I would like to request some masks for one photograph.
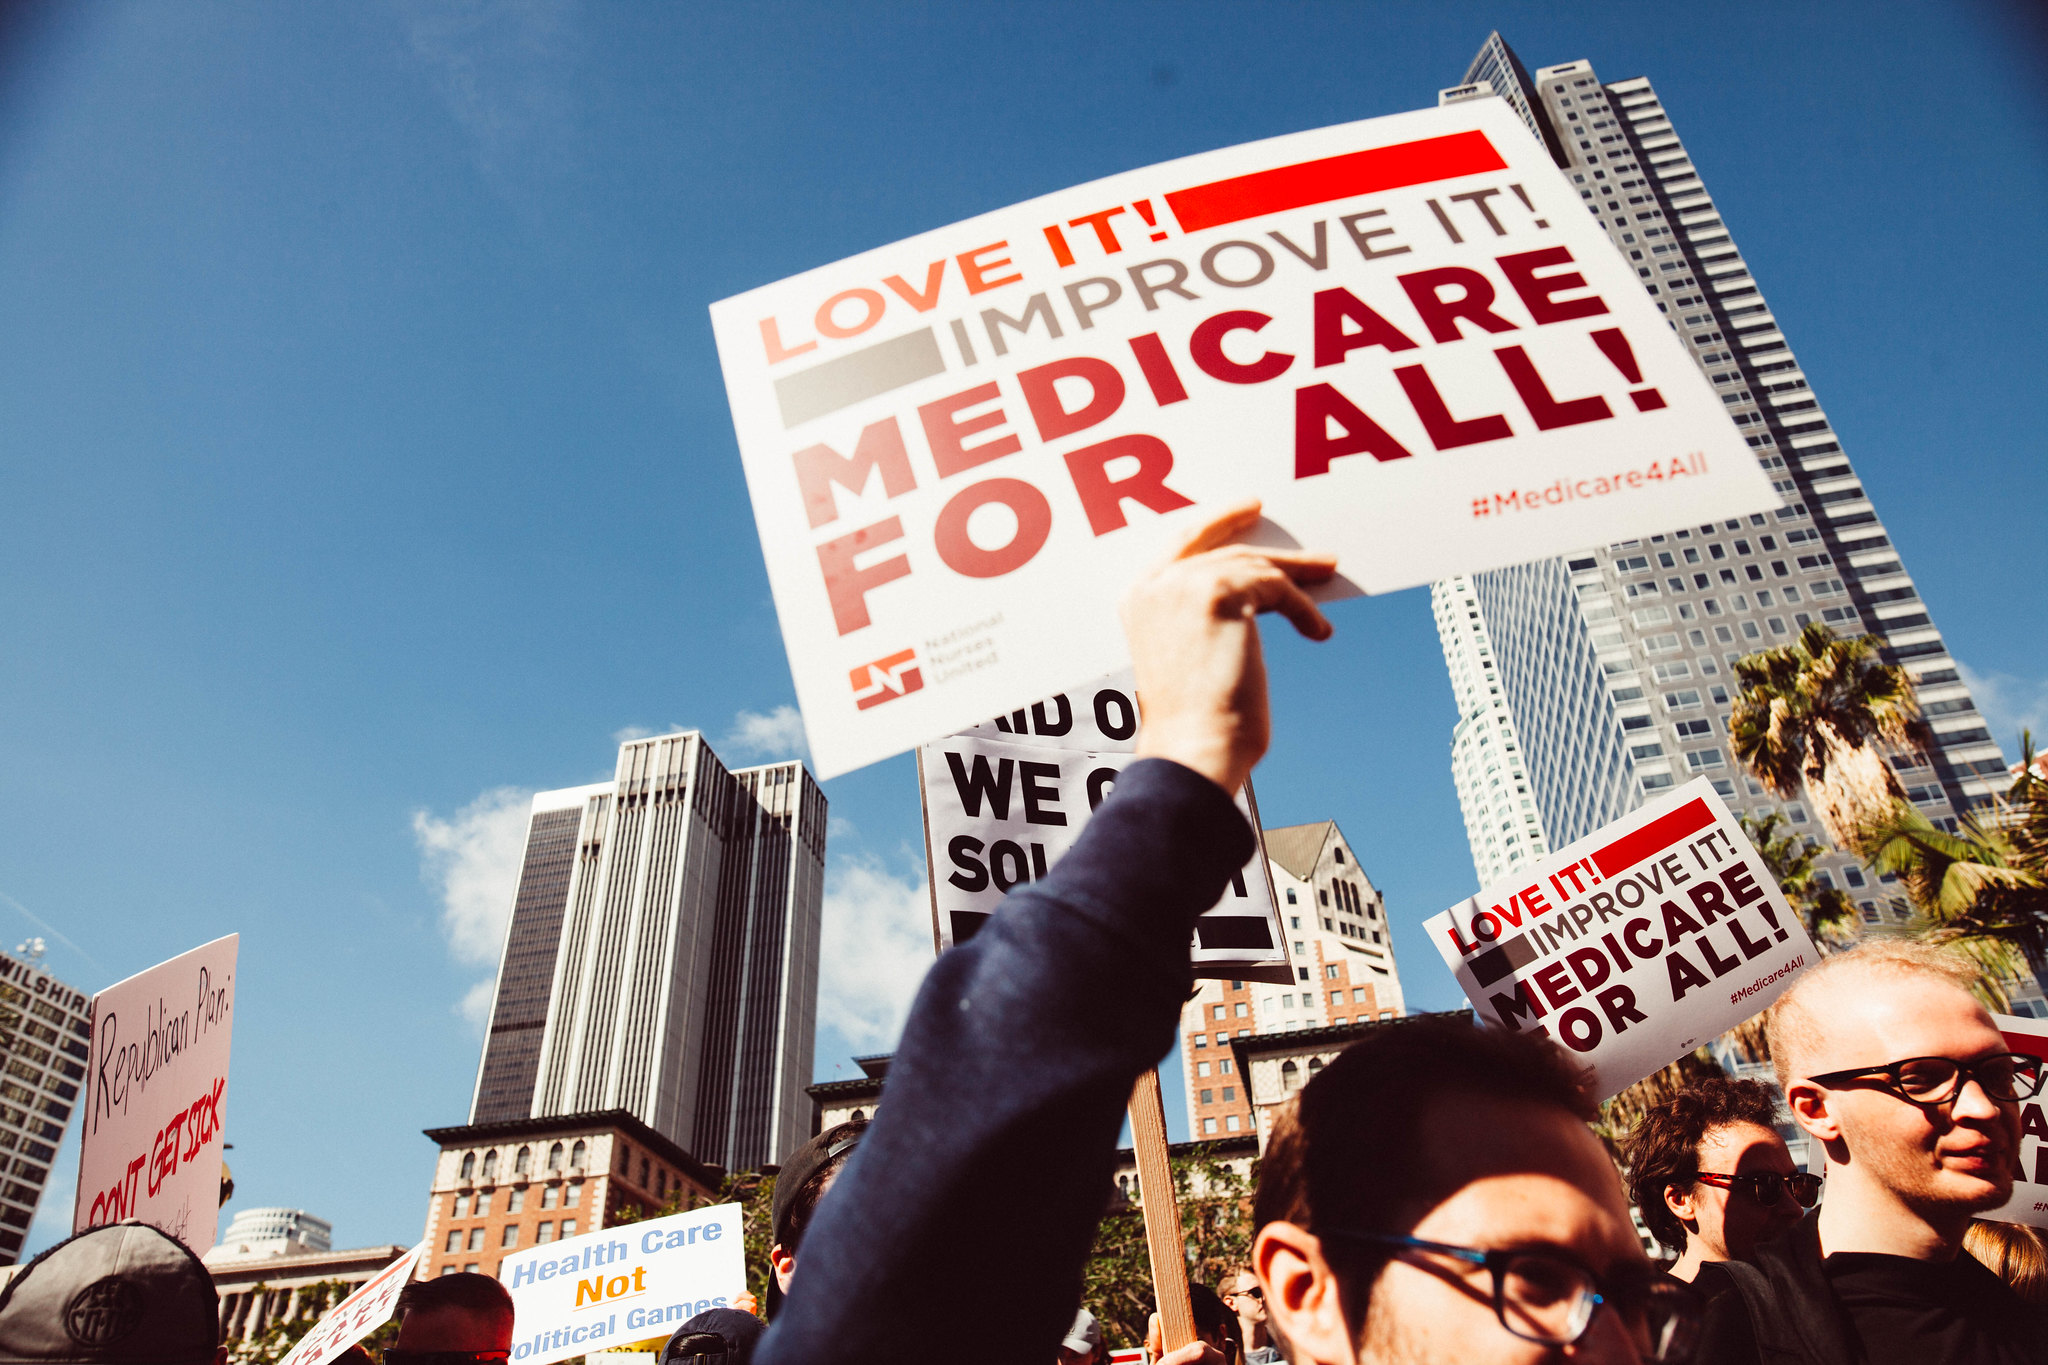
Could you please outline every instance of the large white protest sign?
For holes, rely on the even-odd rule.
[[[727,1203],[590,1233],[506,1255],[497,1276],[513,1298],[517,1325],[511,1359],[521,1365],[540,1365],[670,1333],[685,1320],[714,1307],[728,1307],[745,1288],[740,1205]]]
[[[223,1099],[228,1078],[238,937],[231,934],[122,981],[95,995],[74,1232],[134,1218],[155,1225],[201,1255],[214,1244],[220,1200],[223,1138]]]
[[[410,1281],[427,1245],[424,1241],[369,1280],[322,1317],[290,1351],[280,1365],[324,1365],[389,1320],[402,1291]]]
[[[1113,603],[1136,572],[1221,504],[1254,495],[1266,502],[1264,540],[1336,551],[1343,577],[1322,595],[1378,592],[1777,505],[1780,500],[1657,306],[1543,148],[1501,101],[1485,99],[1244,144],[1116,175],[955,224],[718,302],[711,313],[749,487],[813,756],[828,778],[1127,664]]]
[[[2004,1205],[1979,1216],[2048,1229],[2048,1117],[2044,1117],[2043,1096],[2021,1101],[2021,1131],[2018,1174],[2010,1200]],[[2012,1051],[2048,1060],[2048,1021],[2008,1015],[1992,1016]]]
[[[1700,779],[1530,866],[1526,870],[1426,922],[1430,936],[1482,1019],[1510,1030],[1543,1032],[1561,1041],[1595,1072],[1602,1098],[1648,1076],[1767,1006],[1817,956],[1805,928],[1742,830],[1705,779]]]
[[[1010,890],[1042,878],[1077,839],[1123,769],[1136,760],[1137,703],[1130,673],[1126,671],[1020,709],[918,749],[936,949],[942,951],[968,939],[994,914]],[[1250,859],[1196,923],[1189,957],[1197,975],[1291,984],[1294,979],[1265,862],[1262,838]],[[1249,785],[1236,796],[1239,808],[1257,832],[1256,806]]]

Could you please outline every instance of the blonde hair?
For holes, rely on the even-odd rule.
[[[1822,1022],[1804,1001],[1815,992],[1846,973],[1885,978],[1931,976],[1968,993],[1979,979],[1976,965],[1952,949],[1903,938],[1869,939],[1843,952],[1822,957],[1795,980],[1764,1014],[1766,1041],[1781,1089],[1794,1081],[1794,1058],[1818,1050],[1825,1030]]]
[[[2048,1252],[2039,1233],[2034,1228],[2005,1222],[1974,1219],[1965,1233],[1963,1250],[2006,1282],[2023,1302],[2034,1305],[2048,1304]]]

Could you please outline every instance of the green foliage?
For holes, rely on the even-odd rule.
[[[1191,1280],[1214,1288],[1225,1283],[1248,1261],[1251,1240],[1250,1203],[1254,1183],[1214,1156],[1204,1152],[1170,1159]],[[1106,1343],[1113,1349],[1142,1346],[1155,1299],[1141,1208],[1121,1202],[1102,1219],[1085,1273],[1082,1303],[1100,1319]]]
[[[1809,933],[1819,941],[1825,931],[1854,924],[1855,905],[1845,891],[1819,879],[1813,862],[1827,851],[1819,842],[1797,831],[1779,814],[1774,812],[1760,816],[1741,816],[1740,823],[1765,864],[1807,926]]]
[[[1878,746],[1921,747],[1925,737],[1913,681],[1902,667],[1885,663],[1874,637],[1840,638],[1822,622],[1806,625],[1795,643],[1747,655],[1735,663],[1738,691],[1727,722],[1735,758],[1779,797],[1792,799],[1804,787],[1814,799],[1818,815],[1833,840],[1844,849],[1852,848],[1857,827],[1903,793],[1878,753]]]
[[[2048,989],[2048,869],[2024,847],[2026,822],[2041,815],[2002,801],[1984,816],[1964,815],[1954,833],[1934,824],[1912,804],[1900,800],[1885,817],[1866,827],[1859,851],[1881,870],[1897,874],[1918,914],[1913,931],[1937,941],[1950,943],[1978,960],[1990,980],[2010,979],[2021,960]],[[2034,795],[2024,778],[2016,787],[2023,798]]]
[[[740,1203],[747,1290],[753,1294],[758,1304],[765,1305],[768,1279],[772,1272],[768,1258],[772,1247],[772,1211],[776,1176],[772,1173],[742,1172],[724,1177],[713,1203]],[[646,1210],[637,1205],[624,1205],[613,1214],[608,1225],[618,1226],[683,1212],[700,1205],[680,1186],[663,1205]]]
[[[321,1317],[347,1297],[357,1286],[341,1280],[328,1280],[300,1288],[298,1315],[289,1321],[273,1322],[261,1333],[230,1344],[230,1359],[240,1365],[277,1365],[319,1321]],[[397,1337],[397,1324],[395,1320],[381,1326],[363,1339],[362,1344],[376,1356]],[[258,1284],[252,1291],[260,1295],[268,1291],[267,1285]]]

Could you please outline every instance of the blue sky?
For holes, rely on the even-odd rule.
[[[2013,10],[1967,5],[1666,6],[1583,4],[601,5],[372,0],[347,6],[77,4],[0,25],[0,934],[49,933],[51,969],[88,991],[227,931],[243,934],[237,1054],[227,1111],[241,1206],[297,1204],[332,1220],[343,1245],[417,1239],[433,1150],[418,1130],[464,1118],[479,1045],[474,990],[487,977],[525,794],[606,777],[619,733],[698,725],[736,762],[787,752],[791,693],[704,313],[711,300],[959,218],[1093,177],[1216,146],[1429,104],[1497,25],[1532,66],[1588,57],[1605,79],[1653,78],[1958,655],[1979,677],[2000,739],[2048,720],[2048,660],[2030,593],[2047,579],[2042,223],[2048,220],[2048,127],[2037,37]],[[1317,648],[1271,634],[1277,740],[1258,782],[1271,824],[1337,818],[1387,896],[1411,1005],[1448,1008],[1456,993],[1416,925],[1473,888],[1446,757],[1452,706],[1423,591],[1336,605],[1337,640]],[[821,1077],[888,1043],[926,947],[913,771],[899,759],[835,780]],[[68,1157],[31,1244],[53,1241],[69,1220]]]

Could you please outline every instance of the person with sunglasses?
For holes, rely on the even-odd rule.
[[[1264,1292],[1252,1270],[1247,1267],[1239,1270],[1230,1282],[1231,1288],[1222,1294],[1223,1301],[1236,1314],[1245,1351],[1245,1365],[1278,1365],[1282,1358],[1269,1339],[1268,1317],[1264,1303]]]
[[[1647,1110],[1622,1145],[1631,1195],[1657,1241],[1680,1254],[1667,1272],[1713,1298],[1733,1283],[1715,1267],[1726,1260],[1751,1260],[1758,1244],[1792,1227],[1819,1196],[1820,1178],[1799,1172],[1776,1128],[1778,1105],[1774,1093],[1761,1082],[1716,1077],[1691,1086]]]
[[[1462,1018],[1437,1016],[1384,1025],[1340,1054],[1280,1112],[1261,1165],[1255,1204],[1253,1260],[1272,1329],[1293,1365],[1536,1365],[1540,1362],[1609,1365],[1684,1361],[1695,1336],[1702,1305],[1692,1291],[1652,1266],[1635,1231],[1615,1168],[1588,1125],[1595,1113],[1582,1070],[1545,1037],[1476,1028]]]
[[[2040,1059],[2016,1054],[1972,992],[1975,966],[1953,952],[1913,941],[1885,938],[1820,959],[1766,1013],[1767,1042],[1793,1118],[1827,1153],[1826,1200],[1794,1228],[1758,1249],[1754,1265],[1726,1264],[1738,1290],[1710,1305],[1699,1355],[1702,1365],[1735,1365],[1788,1359],[1859,1365],[2005,1365],[2048,1360],[2048,1314],[2021,1301],[2004,1281],[1961,1251],[1973,1215],[2005,1203],[2015,1179],[2023,1104],[2043,1083]]]

